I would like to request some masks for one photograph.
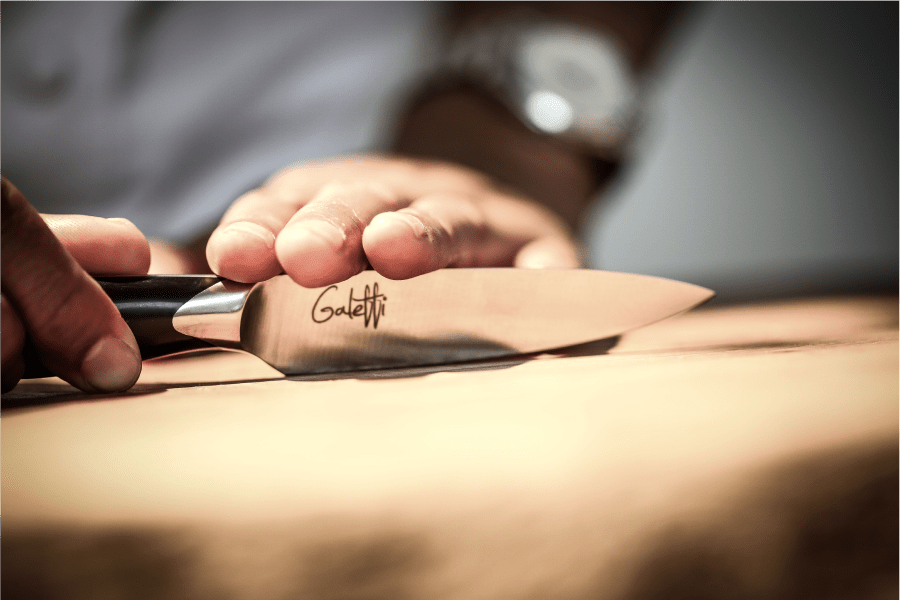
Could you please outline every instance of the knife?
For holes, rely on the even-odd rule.
[[[390,280],[369,269],[339,284],[313,289],[301,287],[284,274],[257,284],[241,284],[213,276],[171,275],[97,279],[132,329],[144,359],[213,346],[250,352],[285,374],[303,374],[444,364],[548,350],[610,337],[683,312],[712,298],[713,292],[702,287],[660,278],[594,270],[534,270],[503,268],[445,269],[403,281]]]

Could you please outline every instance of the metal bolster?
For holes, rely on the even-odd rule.
[[[178,309],[172,320],[173,328],[180,333],[208,341],[218,346],[230,348],[241,348],[240,339],[240,328],[242,313],[248,296],[255,284],[242,284],[229,281],[220,281],[196,295]]]

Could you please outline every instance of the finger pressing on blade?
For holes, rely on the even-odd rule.
[[[206,259],[214,273],[231,280],[249,283],[263,281],[283,272],[274,251],[276,236],[304,202],[305,198],[295,198],[283,190],[270,186],[266,186],[251,191],[240,197],[227,212],[208,240],[206,251]]]
[[[285,272],[300,285],[312,288],[338,283],[364,270],[368,265],[363,248],[363,232],[376,215],[406,206],[408,202],[385,185],[374,183],[335,183],[324,186],[314,198],[294,215],[276,239],[277,256]]]
[[[376,271],[391,279],[406,279],[446,267],[500,266],[508,263],[515,249],[514,242],[490,227],[479,204],[463,195],[444,193],[436,193],[419,198],[408,207],[394,212],[378,215],[364,232],[363,242],[368,261]]]

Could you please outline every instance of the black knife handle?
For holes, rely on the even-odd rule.
[[[138,343],[142,359],[154,358],[189,350],[213,347],[203,340],[182,334],[174,329],[172,319],[179,308],[202,291],[223,279],[215,276],[179,275],[149,275],[145,276],[96,278],[102,289],[113,301],[132,331]],[[26,366],[23,378],[40,378],[54,375],[42,362],[40,353],[27,339],[23,351]]]
[[[174,329],[172,320],[178,309],[199,293],[223,279],[215,276],[175,275],[149,275],[151,276],[96,278],[102,289],[113,301],[136,338],[143,360],[189,350],[213,347],[203,340],[182,334]]]

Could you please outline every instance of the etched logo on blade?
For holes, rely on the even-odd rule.
[[[351,287],[345,304],[334,305],[335,302],[341,302],[340,290],[336,284],[324,289],[313,306],[312,313],[312,320],[316,323],[324,323],[336,317],[345,317],[349,319],[361,318],[365,328],[372,324],[373,329],[377,328],[379,319],[385,315],[385,304],[388,298],[379,292],[378,282],[370,286],[366,284],[362,297],[355,297],[353,288]]]

